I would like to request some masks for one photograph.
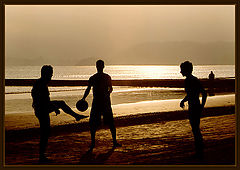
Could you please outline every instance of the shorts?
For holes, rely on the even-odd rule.
[[[47,104],[40,106],[34,107],[36,117],[39,118],[45,115],[46,116],[50,113],[55,111],[55,110],[60,108],[59,106],[61,105],[63,101],[59,100],[60,101],[56,100],[52,100],[54,101],[51,101]]]
[[[190,105],[189,108],[189,119],[192,126],[192,124],[195,125],[195,124],[198,125],[200,124],[200,119],[202,115],[202,108],[200,104],[196,104],[198,105]]]
[[[89,124],[90,122],[90,128],[96,128],[101,125],[101,116],[103,116],[103,121],[105,125],[110,125],[114,124],[113,114],[111,106],[110,100],[105,102],[93,100],[92,107],[90,115],[90,119]]]

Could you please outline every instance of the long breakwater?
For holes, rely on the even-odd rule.
[[[184,88],[184,79],[136,79],[132,80],[112,80],[112,85],[115,86],[124,86],[143,87],[159,87],[180,88]],[[211,88],[228,89],[232,91],[236,90],[235,89],[235,79],[233,78],[218,78],[213,80],[205,79],[200,79],[200,80],[202,84],[205,88]],[[51,80],[49,84],[49,86],[87,86],[88,84],[88,80]],[[36,79],[5,79],[5,86],[32,86]]]

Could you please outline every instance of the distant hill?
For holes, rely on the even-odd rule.
[[[34,57],[30,58],[24,57],[7,57],[5,58],[6,62],[6,65],[12,65],[27,66],[31,65],[32,66],[37,66],[46,64],[50,64],[49,63],[44,57]]]
[[[96,61],[101,58],[91,57],[89,58],[85,58],[78,61],[75,65],[78,66],[88,66],[95,65]]]
[[[146,64],[167,65],[177,65],[185,60],[189,60],[196,64],[235,64],[235,46],[234,42],[210,42],[206,43],[194,42],[146,42],[125,48],[112,50],[110,49],[102,49],[101,53],[101,59],[105,61],[107,65],[122,65],[120,64],[129,65],[142,65]],[[88,57],[86,53],[85,56],[76,56],[57,58],[45,56],[46,57],[34,57],[30,58],[24,57],[6,57],[6,65],[41,65],[45,64],[60,65],[75,65],[79,66],[88,65],[95,65],[95,62],[100,58],[96,57]]]

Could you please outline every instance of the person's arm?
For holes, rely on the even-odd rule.
[[[111,85],[109,88],[109,93],[112,93],[113,89]]]
[[[88,85],[87,89],[86,89],[83,97],[82,100],[86,100],[84,99],[88,96],[91,89],[91,85]]]
[[[94,78],[90,77],[88,81],[88,86],[84,93],[83,98],[80,100],[85,100],[86,98],[89,94],[91,89],[93,79],[92,81],[92,79]]]
[[[184,99],[180,102],[180,107],[184,108],[185,105],[184,104],[187,100],[188,102],[188,95],[186,95]]]
[[[108,90],[109,94],[112,93],[113,90],[111,77],[109,75],[108,84]]]
[[[202,99],[202,108],[204,108],[206,101],[207,97],[207,93],[204,88],[201,89]]]
[[[108,88],[109,93],[112,93],[113,89],[112,84],[111,82]]]
[[[188,94],[189,96],[189,92],[187,91],[189,91],[187,87],[186,89],[186,78],[184,82],[185,90],[186,94],[187,94],[184,98],[180,103],[180,107],[183,108],[185,107],[184,103],[188,101],[189,97]]]

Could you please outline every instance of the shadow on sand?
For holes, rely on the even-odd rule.
[[[108,159],[113,153],[115,149],[114,147],[112,148],[108,151],[105,153],[97,155],[93,153],[93,151],[91,149],[89,150],[83,155],[82,156],[79,161],[79,164],[82,165],[87,165],[85,164],[92,165],[100,165],[105,164],[105,163]]]

